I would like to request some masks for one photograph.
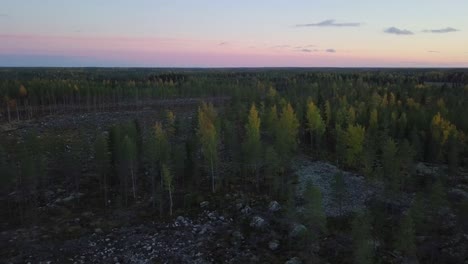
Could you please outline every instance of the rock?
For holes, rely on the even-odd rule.
[[[304,225],[300,224],[294,224],[290,231],[289,235],[291,238],[295,238],[302,237],[306,235],[307,229]]]
[[[462,202],[468,200],[468,192],[458,188],[454,188],[449,191],[449,197],[455,201],[456,202]]]
[[[268,245],[270,249],[270,250],[274,251],[278,249],[279,245],[280,245],[278,240],[274,240],[270,241]]]
[[[206,224],[204,225],[203,225],[201,229],[198,233],[198,234],[202,235],[206,233],[212,229],[212,227],[210,225]]]
[[[61,199],[56,199],[59,200],[61,201],[59,202],[68,203],[75,200],[76,199],[78,199],[84,195],[83,193],[72,193],[71,195],[67,197],[60,200]]]
[[[200,203],[200,207],[203,208],[207,208],[209,206],[209,202],[208,201],[204,201]]]
[[[298,257],[294,257],[285,262],[285,264],[302,264],[302,262]]]
[[[252,219],[251,223],[250,221],[250,226],[257,229],[263,229],[266,225],[267,224],[265,220],[262,217],[258,216],[254,216]]]
[[[270,202],[268,209],[269,211],[273,213],[276,212],[280,211],[281,210],[281,206],[277,201],[274,201]]]
[[[96,234],[100,234],[104,232],[103,231],[101,228],[95,228],[94,231]]]
[[[242,214],[246,216],[250,215],[252,211],[252,210],[249,206],[245,206],[241,211]]]
[[[174,224],[174,226],[190,226],[192,224],[190,220],[187,218],[182,217],[184,216],[178,216],[175,221]]]
[[[215,220],[217,219],[217,213],[215,212],[211,212],[207,214],[207,215],[209,219],[214,221]]]
[[[421,162],[416,164],[415,169],[416,174],[423,176],[427,176],[431,177],[436,178],[438,177],[440,173],[440,169],[439,168],[427,163],[423,163]]]

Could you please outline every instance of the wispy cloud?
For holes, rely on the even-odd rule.
[[[0,13],[0,17],[8,17],[9,15],[4,13]]]
[[[438,34],[443,33],[448,33],[460,31],[460,30],[450,27],[445,27],[447,28],[435,29],[431,29],[423,30],[423,32],[428,33],[434,33]]]
[[[325,51],[328,53],[336,53],[336,50],[334,49],[326,49]]]
[[[280,48],[278,49],[284,48],[288,48],[291,46],[289,45],[274,45],[276,46],[272,46],[272,48]]]
[[[440,51],[428,50],[430,51],[426,51],[429,53],[440,53]]]
[[[229,44],[228,42],[222,42],[217,45],[221,46],[225,46]]]
[[[412,35],[415,34],[411,31],[406,29],[400,29],[395,27],[391,27],[386,29],[385,28],[384,32],[389,34],[402,35]]]
[[[345,22],[339,23],[335,21],[337,20],[331,19],[327,20],[325,20],[317,23],[301,24],[297,24],[294,26],[299,27],[357,27],[361,26],[361,23],[353,22]]]
[[[313,52],[313,50],[307,49],[302,49],[301,52],[305,52],[308,53]]]

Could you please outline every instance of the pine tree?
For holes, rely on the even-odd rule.
[[[317,154],[318,150],[321,146],[322,137],[325,132],[325,124],[321,116],[320,111],[315,105],[313,102],[309,102],[307,106],[306,116],[307,124],[307,128],[310,134],[311,146],[314,146]]]
[[[267,182],[270,183],[271,189],[270,193],[278,197],[279,197],[281,193],[280,190],[285,186],[282,182],[281,173],[282,168],[280,162],[280,158],[273,146],[268,146],[265,151],[265,167],[264,171],[268,180]]]
[[[270,135],[274,136],[277,129],[276,129],[278,125],[278,114],[276,105],[273,105],[271,108],[266,111],[264,119],[264,124],[265,132]]]
[[[416,252],[415,237],[414,225],[413,220],[411,214],[407,213],[408,214],[404,215],[401,221],[398,234],[396,238],[396,248],[405,255],[409,257],[413,257]]]
[[[354,259],[354,263],[359,264],[369,264],[373,263],[374,252],[373,251],[373,246],[371,242],[371,225],[369,221],[369,216],[366,214],[359,215],[353,220],[352,225],[353,249]]]
[[[258,115],[258,112],[254,104],[253,104],[249,112],[247,124],[245,126],[245,133],[246,131],[244,146],[245,156],[249,165],[252,169],[253,174],[255,175],[256,183],[257,188],[259,188],[260,179],[259,178],[259,168],[261,156],[260,126],[261,121]]]
[[[169,215],[172,216],[173,210],[173,199],[172,194],[173,190],[173,186],[172,181],[173,183],[173,177],[167,165],[163,163],[162,168],[162,175],[164,180],[164,184],[165,188],[168,192],[169,196]]]
[[[94,148],[96,164],[97,170],[100,177],[101,187],[103,191],[104,197],[104,205],[107,206],[108,200],[108,182],[107,177],[109,173],[110,165],[110,159],[108,147],[108,143],[106,137],[103,135],[99,135],[95,142]]]
[[[127,171],[129,171],[131,177],[132,187],[132,191],[134,199],[135,201],[136,199],[136,173],[135,169],[137,157],[137,154],[135,142],[127,135],[123,138],[122,155],[123,161],[124,163]],[[125,184],[127,184],[128,180],[126,178],[125,180]]]
[[[382,162],[384,177],[384,179],[387,185],[388,189],[392,194],[400,190],[399,167],[398,158],[397,153],[398,155],[398,148],[396,144],[392,139],[388,138],[385,142],[382,149]]]
[[[322,202],[322,195],[319,189],[310,182],[307,182],[304,193],[304,197],[306,202],[305,210],[305,214],[306,220],[310,226],[316,229],[320,232],[326,232],[326,218]]]
[[[333,199],[335,203],[338,207],[340,217],[342,214],[342,207],[344,199],[346,195],[346,187],[343,172],[340,171],[334,174],[334,180],[332,184],[333,195]]]

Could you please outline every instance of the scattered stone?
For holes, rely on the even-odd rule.
[[[254,216],[252,219],[251,223],[250,221],[250,226],[257,229],[263,229],[266,225],[267,224],[265,220],[262,217],[258,216]]]
[[[270,250],[274,251],[278,249],[280,244],[279,245],[279,241],[277,240],[272,240],[274,241],[270,241],[268,245],[270,249]]]
[[[285,262],[285,264],[302,264],[302,262],[298,257],[294,257]]]
[[[250,215],[252,211],[252,210],[248,205],[244,207],[241,211],[242,214],[246,216]]]
[[[307,229],[304,225],[300,224],[294,224],[292,227],[290,232],[289,235],[292,238],[296,238],[301,237],[305,235],[307,231]]]
[[[268,209],[269,211],[275,213],[273,212],[277,212],[281,210],[281,206],[277,201],[274,201],[270,202]]]

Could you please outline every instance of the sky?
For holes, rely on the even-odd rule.
[[[82,0],[78,1],[56,0],[0,0],[0,66],[117,67],[468,67],[468,1],[464,0],[352,0],[188,0]]]

